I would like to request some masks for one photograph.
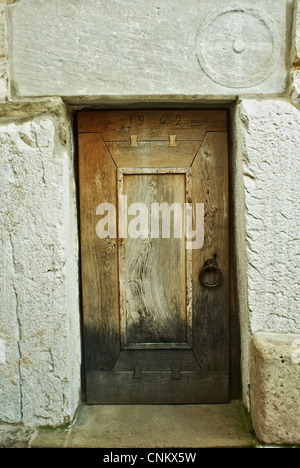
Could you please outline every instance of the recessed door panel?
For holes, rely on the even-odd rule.
[[[128,215],[128,231],[134,222],[134,232],[141,233],[141,237],[137,238],[129,234],[120,247],[124,252],[124,262],[120,266],[120,274],[124,274],[124,280],[120,284],[120,288],[124,288],[124,318],[121,316],[121,324],[124,320],[123,338],[121,342],[126,346],[137,345],[149,347],[153,344],[164,343],[186,343],[187,337],[186,288],[186,271],[185,242],[184,237],[174,238],[174,221],[183,225],[183,219],[179,211],[171,210],[167,217],[169,221],[165,238],[162,234],[164,217],[162,211],[158,212],[161,216],[157,216],[157,205],[165,204],[166,208],[172,207],[175,202],[179,208],[185,201],[185,174],[136,174],[123,176],[123,192],[127,197],[128,206],[133,208],[132,215]],[[156,230],[159,237],[151,238]],[[135,209],[134,204],[138,204]]]

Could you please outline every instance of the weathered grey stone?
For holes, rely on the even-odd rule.
[[[176,448],[180,452],[180,447],[193,448],[253,448],[253,440],[240,402],[233,401],[226,405],[116,405],[82,406],[79,410],[76,420],[72,426],[63,430],[50,431],[39,430],[35,438],[32,438],[31,448],[133,448]],[[154,461],[154,457],[150,456],[149,461]]]
[[[121,1],[90,0],[64,1],[24,0],[9,7],[12,44],[12,85],[17,96],[38,96],[53,95],[68,96],[139,95],[143,96],[162,95],[234,96],[241,93],[267,94],[282,93],[286,87],[286,42],[287,0],[270,1],[246,0],[238,8],[235,1],[226,2],[219,0],[214,2],[191,0],[182,7],[182,3],[173,0]]]
[[[293,45],[293,59],[294,65],[300,65],[300,0],[296,0],[294,3],[294,21],[293,36],[294,34],[293,40],[294,44]]]
[[[0,4],[0,57],[2,57],[6,56],[7,47],[6,44],[6,33],[5,14],[5,6]]]
[[[215,82],[230,88],[247,88],[259,84],[272,74],[277,65],[282,45],[276,25],[267,14],[244,5],[240,8],[225,7],[217,11],[213,9],[212,15],[206,19],[205,23],[200,29],[198,37],[198,56],[202,67],[207,75]]]
[[[0,103],[5,102],[8,98],[9,91],[8,82],[8,66],[6,54],[7,54],[6,31],[5,6],[0,4]]]
[[[53,114],[39,115],[20,122],[16,121],[0,124],[0,172],[1,184],[0,221],[2,266],[0,275],[1,297],[1,318],[0,337],[5,358],[1,360],[0,389],[0,420],[12,423],[22,422],[26,425],[58,425],[71,421],[78,403],[79,392],[80,344],[79,330],[77,253],[74,179],[72,172],[71,148],[68,134],[70,130],[67,118],[63,120],[61,106],[57,113],[60,117]]]
[[[0,103],[6,102],[8,98],[8,92],[9,94],[8,85],[8,77],[7,62],[6,58],[0,58]]]
[[[241,184],[236,194],[237,230],[242,226],[238,239],[238,290],[245,296],[240,302],[243,333],[243,394],[248,392],[249,335],[260,330],[287,333],[300,333],[300,319],[297,310],[299,290],[299,166],[300,119],[298,110],[300,91],[299,59],[300,31],[299,0],[296,3],[293,43],[291,40],[291,0],[259,0],[229,1],[191,0],[182,7],[182,2],[171,0],[113,0],[109,2],[102,0],[0,0],[0,102],[9,100],[11,82],[14,102],[0,106],[0,177],[2,190],[0,197],[0,243],[3,268],[0,275],[1,301],[0,328],[0,419],[11,423],[22,422],[28,425],[60,425],[71,420],[78,402],[80,347],[78,313],[77,253],[74,178],[71,165],[70,127],[59,98],[46,100],[40,96],[63,96],[68,103],[82,104],[155,102],[159,105],[183,101],[200,103],[229,101],[238,96],[280,94],[288,90],[286,63],[290,65],[292,42],[292,105],[284,100],[242,100],[236,120],[239,138],[235,155],[242,165]],[[263,355],[264,378],[259,372],[259,366],[252,365],[251,400],[258,433],[266,440],[292,440],[295,426],[284,435],[285,421],[278,436],[270,428],[276,403],[269,406],[267,400],[268,393],[279,395],[279,413],[286,422],[296,403],[295,397],[284,400],[285,389],[276,390],[274,382],[268,388],[268,371],[276,376],[278,357],[271,346],[260,345],[258,339],[253,348],[263,348],[264,352],[257,352],[257,363]],[[246,255],[244,255],[244,210],[246,205]],[[245,206],[242,201],[245,187]]]
[[[300,377],[300,334],[257,333],[253,336],[251,357],[251,413],[253,425],[256,435],[260,441],[266,444],[300,444],[300,412],[299,399]]]
[[[241,137],[241,150],[243,154],[243,177],[245,192],[246,214],[246,245],[249,319],[251,332],[266,331],[298,333],[300,329],[300,317],[298,311],[298,300],[300,292],[300,268],[298,254],[300,247],[299,233],[300,217],[299,205],[300,193],[299,179],[300,175],[299,145],[300,137],[300,112],[291,104],[282,100],[244,100],[240,106],[240,117],[242,122]]]
[[[0,448],[28,448],[31,440],[36,435],[33,429],[25,427],[12,425],[0,425]]]

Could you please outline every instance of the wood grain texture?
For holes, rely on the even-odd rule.
[[[192,348],[193,344],[193,288],[193,251],[187,247],[188,242],[185,237],[186,245],[186,297],[187,319],[187,342]],[[192,201],[192,172],[190,169],[185,175],[185,203],[189,205]]]
[[[154,350],[122,350],[116,363],[113,370],[116,371],[131,371],[139,365],[143,372],[147,371],[160,372],[158,371],[167,372],[172,372],[172,368],[176,366],[182,371],[191,372],[200,372],[201,368],[195,359],[192,349],[188,349],[184,350],[178,349]]]
[[[227,370],[229,363],[229,312],[228,308],[229,270],[229,219],[228,214],[229,210],[228,201],[228,150],[227,133],[222,133],[209,132],[206,136],[192,167],[193,189],[193,201],[200,201],[205,203],[204,243],[202,250],[193,250],[193,305],[194,315],[193,324],[194,344],[193,348],[202,368],[206,370]],[[223,276],[221,285],[211,289],[204,286],[199,282],[199,274],[207,258],[215,258]],[[207,273],[207,282],[213,283],[216,279],[213,274]]]
[[[174,203],[184,204],[185,198],[185,176],[181,174],[170,174],[164,175],[150,174],[140,175],[125,175],[123,191],[127,195],[128,207],[133,203],[142,203],[147,207],[148,213],[147,220],[148,228],[147,237],[135,239],[128,236],[123,242],[124,250],[125,268],[124,273],[126,328],[126,343],[186,343],[186,278],[185,245],[184,237],[174,239],[172,218],[170,214],[170,238],[158,238],[154,239],[150,237],[151,221],[151,203],[166,203],[170,206]],[[183,219],[181,215],[182,231],[183,233]]]
[[[188,166],[186,167],[163,167],[153,168],[141,167],[135,168],[136,167],[117,168],[120,173],[129,175],[130,174],[185,174],[190,171],[190,167]]]
[[[85,340],[88,402],[93,403],[223,403],[228,401],[229,377],[229,250],[228,153],[226,111],[172,111],[100,111],[79,113],[79,175],[83,305],[83,324]],[[199,250],[186,249],[186,237],[175,238],[171,217],[171,238],[163,238],[161,229],[158,236],[151,236],[151,207],[153,203],[181,204],[192,203],[195,229],[195,203],[205,203],[204,246]],[[128,213],[126,231],[139,231],[147,218],[146,230],[136,237],[122,235],[121,223],[118,224],[118,239],[99,239],[96,235],[97,216],[96,209],[100,202],[110,202],[120,209],[124,195],[128,195],[126,209],[136,203],[143,203],[147,210],[146,218],[138,218],[140,211]],[[207,258],[214,258],[222,270],[223,278],[221,285],[211,289],[199,283],[199,274]],[[208,282],[215,280],[215,275],[207,271],[206,278]],[[183,215],[180,222],[184,234]]]
[[[227,131],[227,111],[219,111],[161,110],[156,111],[152,110],[134,110],[130,111],[90,111],[78,113],[78,132],[100,132],[105,142],[110,141],[118,142],[123,141],[130,143],[130,135],[137,135],[137,139],[142,141],[153,140],[167,140],[169,143],[169,135],[176,135],[176,141],[187,140],[203,140],[207,131]]]
[[[88,370],[104,370],[112,368],[119,353],[119,305],[117,244],[116,239],[99,239],[96,233],[96,226],[99,218],[96,214],[97,205],[103,202],[110,202],[116,206],[116,169],[99,134],[81,134],[79,138],[79,179],[80,201],[80,226],[81,248],[83,315],[85,342],[86,364]]]
[[[229,402],[228,383],[228,372],[180,372],[180,378],[176,379],[172,378],[172,372],[140,372],[139,378],[134,378],[135,372],[119,372],[113,371],[111,372],[88,372],[87,376],[88,404],[196,404],[200,402],[204,404],[220,404]]]
[[[118,168],[128,167],[145,168],[178,167],[190,166],[200,146],[201,141],[180,141],[174,146],[170,148],[169,141],[137,141],[136,146],[132,146],[129,142],[107,142],[106,145]]]

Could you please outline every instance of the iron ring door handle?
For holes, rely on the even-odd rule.
[[[204,262],[203,268],[201,270],[199,276],[200,282],[206,287],[210,288],[214,288],[220,285],[221,282],[223,277],[221,269],[218,267],[217,262],[214,258],[210,258]],[[216,272],[217,274],[217,278],[215,282],[213,283],[209,283],[205,281],[205,277],[207,272]]]

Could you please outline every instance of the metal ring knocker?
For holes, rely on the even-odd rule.
[[[212,288],[219,286],[222,280],[223,276],[220,268],[218,267],[217,262],[214,258],[210,258],[204,262],[203,268],[201,270],[199,276],[200,281],[205,287]],[[217,280],[213,283],[207,283],[204,278],[207,272],[217,272]]]

